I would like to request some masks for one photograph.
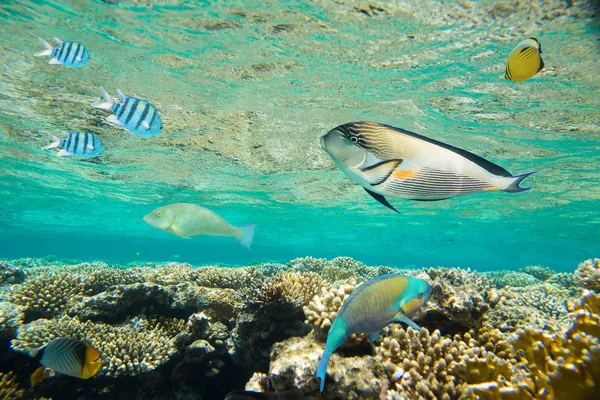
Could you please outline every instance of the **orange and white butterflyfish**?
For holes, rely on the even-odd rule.
[[[102,360],[101,355],[98,350],[86,343],[76,339],[68,338],[55,338],[46,345],[31,351],[32,357],[40,362],[41,365],[58,373],[82,379],[87,379],[96,375],[102,367]]]
[[[335,164],[351,179],[360,185],[374,198],[387,207],[398,212],[385,198],[389,197],[423,201],[441,200],[463,195],[499,190],[511,193],[521,192],[530,189],[518,186],[522,180],[536,171],[513,176],[504,168],[465,150],[406,130],[374,122],[353,122],[336,127],[321,138],[321,145],[330,156]]]
[[[541,56],[542,50],[541,45],[537,39],[532,37],[521,42],[512,50],[508,57],[506,64],[505,78],[517,82],[523,81],[532,77],[544,68],[544,63]]]

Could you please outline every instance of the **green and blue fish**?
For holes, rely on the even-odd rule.
[[[343,303],[329,331],[324,350],[315,375],[320,379],[320,392],[324,390],[325,376],[328,362],[332,354],[352,333],[370,333],[371,340],[376,341],[384,327],[393,322],[403,322],[415,329],[421,328],[408,317],[424,305],[430,297],[432,290],[428,283],[420,279],[399,274],[387,274],[368,280],[357,287]]]

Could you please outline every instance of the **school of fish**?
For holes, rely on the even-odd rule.
[[[396,198],[423,201],[432,201],[489,191],[521,192],[530,189],[519,186],[521,182],[536,171],[513,175],[502,167],[461,148],[399,128],[374,122],[361,121],[343,124],[331,130],[321,138],[321,146],[329,155],[336,166],[350,179],[364,188],[370,196],[394,211],[399,212],[387,199]],[[393,322],[405,323],[415,329],[420,329],[409,317],[425,304],[431,295],[431,288],[424,280],[396,274],[390,274],[374,278],[358,286],[343,303],[330,328],[322,356],[316,370],[316,375],[320,380],[320,391],[324,389],[327,366],[334,351],[353,333],[368,333],[372,341],[376,340],[384,327]],[[236,238],[241,245],[249,249],[254,237],[255,224],[235,228],[215,212],[195,204],[177,203],[156,208],[142,218],[146,223],[155,228],[186,239],[199,235],[228,236]],[[100,353],[90,345],[72,338],[55,338],[31,354],[43,367],[65,375],[86,379],[94,376],[100,371],[102,360]],[[124,129],[132,134],[147,138],[160,134],[164,131],[162,119],[156,107],[146,100],[127,95],[117,88],[118,102],[101,86],[102,100],[91,106],[111,112],[105,122]],[[510,53],[506,62],[505,79],[519,83],[531,78],[544,68],[541,44],[536,38],[528,38],[517,45]],[[51,142],[42,149],[60,148],[56,155],[60,157],[90,158],[99,156],[105,147],[97,136],[88,132],[68,132],[61,138],[50,134]],[[49,64],[79,69],[90,61],[90,52],[82,43],[55,38],[56,48],[40,37],[44,49],[34,54],[36,57],[51,56]],[[270,398],[269,399],[293,400],[305,398],[300,390],[294,389],[278,393],[262,393],[246,391],[230,392],[225,400]],[[43,368],[32,375],[32,385],[48,377]]]

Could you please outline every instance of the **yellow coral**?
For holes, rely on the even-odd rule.
[[[305,272],[301,273],[297,272],[284,272],[273,277],[270,284],[280,289],[283,295],[293,303],[300,306],[306,306],[315,295],[321,293],[322,289],[330,283],[322,278],[319,274],[312,272]]]
[[[16,375],[12,372],[4,373],[0,372],[0,399],[21,399],[25,394],[25,390],[19,388],[19,386]]]
[[[579,265],[574,274],[575,278],[581,286],[587,289],[600,293],[600,259],[596,258],[586,260]]]

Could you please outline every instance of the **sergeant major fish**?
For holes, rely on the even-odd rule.
[[[78,68],[88,63],[90,57],[90,53],[84,45],[78,42],[70,41],[65,41],[55,38],[58,46],[54,47],[43,39],[39,38],[45,49],[34,54],[35,57],[46,56],[50,56],[54,57],[48,62],[51,64],[63,65],[70,68]]]
[[[61,139],[53,135],[50,135],[52,142],[41,149],[45,149],[62,148],[56,155],[59,157],[69,157],[74,156],[82,158],[89,158],[97,156],[102,152],[103,148],[102,142],[93,134],[88,132],[74,132],[65,134],[65,138]]]
[[[236,238],[244,248],[250,249],[251,244],[254,236],[255,224],[238,227],[232,226],[219,215],[205,208],[195,204],[185,203],[177,203],[157,208],[142,218],[146,223],[155,228],[166,231],[175,235],[186,239],[198,235],[231,236]]]
[[[385,198],[390,197],[424,201],[441,200],[453,197],[481,192],[500,190],[511,193],[521,192],[530,189],[518,186],[522,180],[536,171],[513,176],[505,169],[470,152],[406,130],[374,122],[353,122],[336,127],[321,138],[321,145],[340,169],[351,179],[359,184],[374,198],[387,207],[398,212]]]
[[[118,102],[109,95],[104,88],[100,87],[103,97],[103,101],[93,104],[94,107],[110,111],[114,114],[107,117],[106,121],[110,123],[123,128],[136,135],[144,137],[151,137],[160,134],[163,130],[163,126],[161,118],[156,108],[147,101],[127,95],[120,90],[117,90],[121,102]]]
[[[505,75],[505,78],[516,82],[520,82],[532,77],[544,68],[544,63],[541,56],[542,50],[541,45],[537,39],[532,37],[521,42],[512,50],[507,59]]]
[[[325,347],[315,375],[320,379],[320,391],[323,392],[327,365],[332,354],[352,333],[370,333],[370,337],[373,342],[378,338],[383,328],[393,322],[404,322],[414,329],[419,330],[419,326],[408,317],[425,304],[431,295],[432,290],[429,284],[421,279],[397,274],[387,274],[369,280],[361,284],[346,298],[338,312],[329,330]]]
[[[45,345],[30,352],[32,357],[37,360],[45,367],[53,370],[58,373],[82,379],[87,379],[97,374],[102,366],[102,361],[101,356],[97,349],[79,340],[68,338],[55,338]]]

